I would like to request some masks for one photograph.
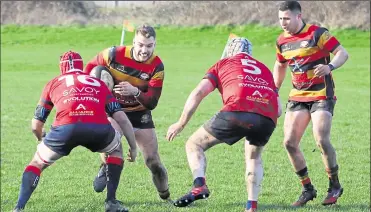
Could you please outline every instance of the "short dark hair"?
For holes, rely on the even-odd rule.
[[[282,11],[290,10],[292,12],[294,11],[301,12],[301,6],[299,2],[297,1],[285,1],[279,4],[279,10]]]
[[[153,27],[146,24],[144,24],[140,26],[136,29],[135,35],[138,35],[139,33],[145,37],[147,38],[154,37],[155,40],[156,38],[156,33],[154,28]]]

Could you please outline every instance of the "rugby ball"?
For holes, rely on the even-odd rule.
[[[98,78],[104,82],[109,89],[111,92],[114,86],[114,81],[113,77],[110,72],[108,68],[104,66],[99,66],[101,65],[97,66],[96,66],[91,70],[90,75],[91,76]]]

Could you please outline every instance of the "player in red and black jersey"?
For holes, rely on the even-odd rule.
[[[293,87],[289,95],[289,100],[287,104],[287,111],[285,115],[284,142],[290,160],[303,186],[303,190],[298,200],[292,206],[302,206],[317,196],[316,191],[310,180],[304,157],[299,147],[300,140],[303,135],[311,119],[312,120],[314,137],[322,153],[322,157],[329,179],[329,186],[327,196],[322,203],[324,205],[334,204],[341,195],[343,191],[338,178],[338,165],[336,159],[336,154],[334,149],[330,142],[330,132],[334,107],[336,102],[335,87],[332,75],[332,71],[338,68],[344,64],[348,58],[348,54],[335,37],[331,35],[327,29],[319,26],[304,23],[301,17],[301,7],[299,3],[295,1],[287,1],[280,4],[279,11],[279,15],[280,23],[284,31],[277,39],[276,46],[277,58],[274,67],[273,73],[277,88],[280,88],[286,74],[285,73],[288,66],[291,68],[292,84]],[[330,56],[331,52],[334,56],[331,61]]]
[[[221,94],[223,102],[223,108],[192,135],[186,143],[186,149],[189,165],[193,174],[194,184],[192,191],[179,199],[173,204],[178,207],[184,207],[196,200],[209,197],[209,191],[206,185],[205,176],[206,161],[204,152],[212,146],[222,143],[232,145],[242,138],[246,139],[245,145],[246,169],[246,181],[248,193],[248,200],[246,206],[246,211],[255,211],[257,206],[257,201],[263,175],[263,171],[261,155],[264,146],[268,141],[276,126],[277,119],[281,112],[279,98],[274,82],[272,74],[266,66],[251,56],[252,44],[245,38],[234,38],[227,45],[227,57],[219,61],[209,69],[204,78],[192,92],[188,98],[181,116],[178,122],[169,127],[167,134],[167,140],[172,141],[176,135],[181,132],[188,122],[198,106],[203,99],[216,88]]]
[[[136,29],[133,46],[121,46],[108,48],[99,53],[86,65],[84,72],[92,74],[92,70],[98,66],[103,66],[107,68],[113,77],[115,85],[113,92],[134,127],[135,133],[136,141],[143,154],[145,163],[152,173],[153,181],[162,199],[168,199],[170,195],[168,185],[168,181],[167,172],[160,159],[158,151],[158,144],[151,112],[157,105],[161,95],[164,76],[164,66],[162,61],[154,52],[156,44],[156,34],[154,28],[144,24]],[[103,163],[93,185],[96,192],[102,192],[106,184],[106,178],[105,167]],[[114,120],[110,119],[111,122],[115,128]]]
[[[120,128],[120,132],[123,132],[131,148],[130,155],[133,162],[136,156],[136,147],[133,129],[128,119],[118,103],[104,83],[100,80],[83,73],[83,62],[81,56],[75,52],[69,51],[62,55],[60,61],[60,68],[61,74],[50,81],[44,88],[32,121],[32,130],[38,141],[40,142],[34,157],[25,170],[23,174],[19,198],[14,211],[20,211],[24,208],[32,193],[36,187],[42,171],[61,157],[66,156],[77,146],[83,146],[94,152],[99,152],[107,154],[107,167],[110,180],[107,193],[107,198],[105,204],[106,211],[127,211],[123,204],[116,200],[116,190],[118,186],[122,169],[123,158],[121,142],[121,134],[113,128],[107,118],[107,114],[117,122]],[[56,116],[49,133],[42,139],[42,129],[47,118],[54,106],[56,109]]]

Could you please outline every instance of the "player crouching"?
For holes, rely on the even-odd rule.
[[[90,76],[82,72],[83,66],[83,62],[81,56],[75,52],[69,51],[62,55],[60,61],[60,68],[61,74],[48,82],[43,91],[32,121],[32,130],[34,134],[39,142],[35,155],[23,172],[22,181],[18,201],[13,211],[18,212],[23,210],[31,195],[36,188],[42,171],[59,159],[69,154],[76,146],[83,146],[93,152],[105,153],[108,155],[107,162],[107,174],[109,178],[107,185],[107,197],[105,203],[105,212],[123,212],[128,211],[120,201],[116,200],[116,191],[118,186],[123,165],[123,157],[120,133],[114,130],[107,118],[106,113],[110,115],[119,125],[128,142],[131,149],[130,154],[131,161],[134,161],[136,156],[136,147],[133,129],[130,122],[118,103],[104,83],[99,79]],[[42,129],[47,118],[54,106],[56,107],[56,116],[49,133],[42,139]]]

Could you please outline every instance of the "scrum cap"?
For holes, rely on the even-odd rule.
[[[232,39],[228,42],[227,47],[226,57],[228,57],[236,55],[237,53],[244,52],[250,55],[252,55],[252,43],[246,38],[242,37],[238,37]]]
[[[79,53],[71,51],[67,51],[69,52],[65,52],[60,58],[60,65],[59,63],[60,70],[62,74],[68,73],[76,71],[81,71],[82,73],[83,67],[83,62],[82,58]]]

